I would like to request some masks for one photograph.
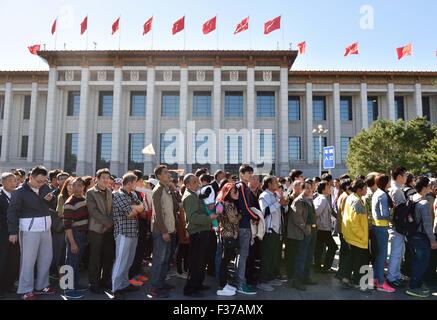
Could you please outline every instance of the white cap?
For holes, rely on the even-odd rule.
[[[146,181],[146,182],[151,184],[155,186],[159,183],[159,181],[153,178],[151,178]]]

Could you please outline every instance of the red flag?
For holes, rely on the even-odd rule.
[[[38,45],[29,46],[28,48],[31,54],[36,55],[37,55],[40,50],[40,46],[41,47],[38,43]]]
[[[205,35],[215,30],[216,28],[216,18],[218,17],[214,17],[203,24],[203,26],[202,30]]]
[[[397,50],[398,60],[399,60],[408,55],[410,55],[410,57],[413,53],[413,47],[411,43],[407,45],[406,46],[395,49]]]
[[[55,19],[52,26],[51,31],[52,36],[56,31],[57,23],[57,19]]]
[[[112,35],[114,34],[118,31],[119,27],[120,17],[113,23],[112,28]]]
[[[81,23],[80,26],[80,34],[82,35],[87,31],[88,21],[88,17],[87,15]]]
[[[353,43],[353,44],[347,47],[344,55],[345,57],[349,55],[358,55],[359,53],[358,47],[358,43]]]
[[[153,17],[150,18],[145,22],[143,31],[143,35],[146,35],[150,30],[151,32],[152,27]]]
[[[271,20],[266,22],[264,26],[264,34],[266,35],[270,33],[275,30],[280,29],[280,26],[281,16],[279,16]]]
[[[179,32],[183,30],[184,28],[184,24],[185,16],[178,20],[173,24],[172,33],[174,35]]]
[[[306,48],[306,43],[305,41],[298,44],[299,51],[299,54],[305,54]]]
[[[243,31],[247,30],[249,27],[249,17],[247,17],[244,19],[238,24],[234,33],[234,35]]]

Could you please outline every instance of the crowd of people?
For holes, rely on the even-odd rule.
[[[314,273],[333,274],[342,288],[367,293],[374,289],[387,293],[403,290],[410,296],[426,298],[437,285],[437,193],[437,179],[423,176],[416,177],[401,166],[388,173],[371,172],[366,176],[351,177],[345,174],[335,179],[328,172],[319,177],[305,178],[301,170],[292,170],[288,177],[257,176],[250,165],[242,164],[236,177],[219,169],[212,177],[206,167],[175,179],[165,165],[160,165],[147,177],[137,170],[127,173],[121,178],[114,178],[107,168],[98,170],[95,177],[76,177],[60,170],[49,171],[40,165],[27,173],[22,170],[2,173],[0,195],[0,298],[13,291],[26,300],[35,300],[40,295],[59,293],[70,299],[81,299],[88,290],[95,294],[109,293],[113,299],[124,299],[127,293],[139,290],[148,283],[147,295],[152,298],[168,298],[176,288],[167,281],[174,275],[186,280],[183,295],[202,298],[208,290],[214,290],[218,296],[255,295],[258,291],[271,292],[283,285],[302,291],[317,283]],[[364,266],[371,267],[371,276],[363,287]],[[215,278],[216,287],[207,287],[205,279],[207,275]],[[338,262],[334,259],[339,249]]]

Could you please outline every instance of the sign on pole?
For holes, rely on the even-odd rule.
[[[335,167],[335,153],[334,146],[323,147],[323,168],[326,169],[334,169]]]

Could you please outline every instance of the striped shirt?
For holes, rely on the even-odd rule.
[[[88,231],[88,217],[89,215],[87,207],[85,198],[79,198],[72,196],[64,203],[64,219],[63,219],[65,230],[72,229],[79,231]]]

